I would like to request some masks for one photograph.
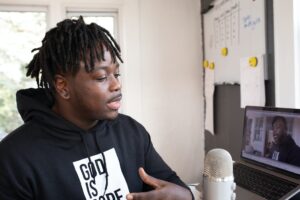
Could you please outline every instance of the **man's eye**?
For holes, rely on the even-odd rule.
[[[122,75],[120,73],[116,73],[115,75],[114,73],[115,78],[118,78]]]
[[[97,78],[98,81],[102,82],[106,80],[107,80],[107,76],[105,76]]]

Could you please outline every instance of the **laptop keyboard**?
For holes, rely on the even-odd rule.
[[[297,184],[274,176],[258,170],[247,166],[240,163],[235,163],[233,167],[234,173],[234,180],[238,186],[242,187],[255,193],[269,200],[277,200],[279,199],[296,187],[297,187]]]

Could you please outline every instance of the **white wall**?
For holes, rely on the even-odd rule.
[[[140,21],[141,26],[140,30],[141,52],[141,87],[143,121],[147,128],[152,134],[153,141],[158,150],[171,166],[175,168],[178,173],[183,175],[185,180],[194,182],[199,180],[203,162],[203,107],[202,90],[201,43],[200,20],[200,1],[196,0],[142,0],[140,6],[141,6]]]
[[[0,4],[12,4],[31,5],[36,4],[48,7],[49,13],[48,23],[51,28],[59,21],[65,18],[65,7],[71,7],[99,9],[104,8],[115,8],[119,10],[119,35],[123,58],[125,62],[122,66],[122,76],[124,97],[122,110],[144,124],[151,135],[155,147],[168,164],[187,182],[201,182],[201,173],[203,169],[204,152],[203,121],[203,87],[201,63],[202,58],[201,45],[200,14],[200,0],[194,0],[87,0],[0,0]]]
[[[293,5],[294,29],[294,52],[295,58],[294,56],[295,66],[295,107],[300,108],[300,11],[299,13],[300,7],[300,1],[298,0],[293,0]]]
[[[294,2],[298,2],[298,8],[299,6],[299,1],[288,0],[284,1],[280,0],[274,0],[274,26],[275,68],[275,84],[276,102],[276,106],[281,107],[300,107],[300,100],[299,96],[300,92],[300,83],[299,60],[299,55],[295,54],[297,48],[299,53],[299,36],[300,30],[298,22],[297,29],[295,29],[296,21],[294,21],[294,16],[300,10],[295,9]],[[296,33],[295,30],[299,30]],[[300,20],[296,18],[299,21]]]

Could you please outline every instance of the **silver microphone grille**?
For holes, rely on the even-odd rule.
[[[216,179],[223,179],[232,178],[233,176],[233,163],[232,158],[228,151],[227,151],[223,149],[215,148],[217,149],[213,149],[208,152],[205,158],[204,167],[204,176],[205,176]]]

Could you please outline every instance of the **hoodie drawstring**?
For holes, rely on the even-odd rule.
[[[90,154],[88,148],[87,143],[84,136],[83,135],[82,133],[81,136],[81,137],[83,141],[85,148],[88,158],[89,162],[88,161],[88,166],[91,172],[91,177],[92,175],[93,179],[95,179],[97,171],[96,173],[96,169],[92,161],[91,162]]]
[[[89,162],[88,161],[88,166],[90,170],[92,178],[95,179],[96,175],[97,175],[96,168],[94,164],[91,160],[91,158],[88,147],[86,140],[84,136],[85,133],[80,133],[81,137],[84,144],[85,149]],[[105,195],[108,185],[108,177],[109,175],[107,170],[106,159],[104,154],[102,150],[98,140],[95,133],[94,137],[95,137],[97,147],[103,159],[103,167],[105,174],[105,184],[104,191],[103,195]]]
[[[108,177],[109,175],[107,170],[106,159],[104,154],[102,150],[101,151],[101,147],[97,138],[96,134],[95,133],[95,138],[98,150],[99,150],[102,156],[104,165],[105,177],[105,187],[103,195],[105,195],[108,185]]]

